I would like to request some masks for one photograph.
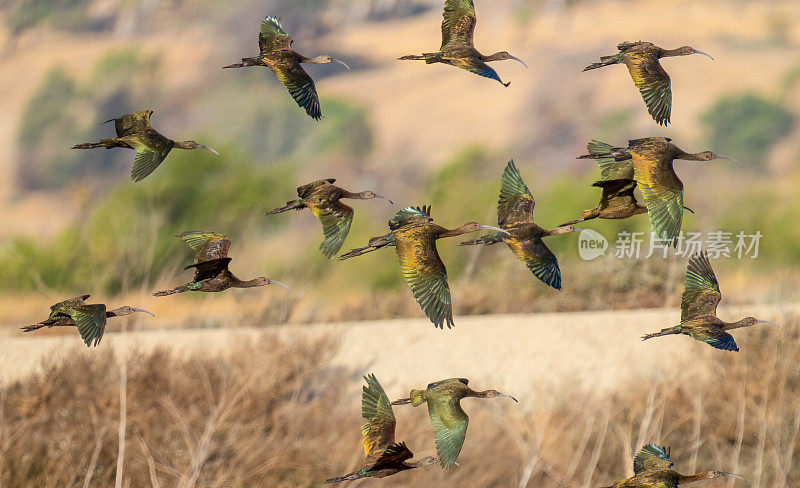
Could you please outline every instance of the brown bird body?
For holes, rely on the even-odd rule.
[[[124,306],[109,311],[104,304],[87,304],[86,300],[91,296],[87,294],[65,300],[51,306],[51,315],[46,319],[38,323],[20,328],[24,332],[30,332],[46,327],[58,327],[62,326],[77,327],[80,334],[87,346],[98,345],[104,333],[107,318],[127,315],[137,312],[142,312],[154,316],[153,312],[128,306]]]
[[[195,251],[195,263],[186,267],[185,269],[195,268],[195,278],[190,282],[170,290],[165,290],[153,293],[154,296],[165,296],[189,291],[210,292],[219,292],[232,288],[249,288],[275,284],[289,288],[284,284],[265,277],[260,277],[246,281],[241,280],[228,270],[228,265],[232,259],[227,255],[231,242],[227,236],[209,232],[189,231],[177,235]]]
[[[602,188],[602,194],[600,202],[596,208],[581,211],[581,218],[564,223],[562,226],[575,224],[581,222],[597,218],[604,219],[626,219],[636,215],[647,213],[647,207],[640,205],[634,195],[634,191],[637,186],[635,180],[610,180],[606,181],[597,181],[592,186]]]
[[[323,226],[324,239],[319,248],[326,257],[332,257],[340,250],[349,232],[353,218],[354,212],[352,208],[340,201],[344,199],[365,199],[382,198],[392,203],[391,201],[371,191],[365,191],[356,193],[348,191],[333,184],[336,180],[331,178],[316,181],[297,188],[297,194],[299,199],[287,202],[285,206],[269,211],[266,215],[278,214],[292,209],[299,210],[307,208],[314,214]]]
[[[687,268],[681,306],[681,324],[661,331],[643,336],[643,340],[674,334],[683,334],[708,344],[715,348],[730,351],[738,351],[739,349],[733,337],[728,331],[740,328],[752,326],[760,323],[772,323],[751,317],[747,317],[736,322],[724,322],[716,316],[717,307],[722,297],[717,279],[706,254],[702,252],[692,257]]]

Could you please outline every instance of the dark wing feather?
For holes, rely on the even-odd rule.
[[[386,393],[373,374],[363,377],[368,386],[362,387],[362,416],[366,421],[362,426],[362,439],[365,455],[368,456],[378,450],[384,450],[394,443],[396,422],[390,402]]]
[[[402,464],[406,460],[413,458],[413,453],[409,450],[404,442],[389,445],[377,458],[369,468],[369,471],[377,471],[386,468],[395,468]]]
[[[642,194],[652,225],[658,237],[664,242],[671,243],[678,237],[681,227],[684,206],[683,191],[683,184],[674,172],[671,157],[662,155],[644,155],[643,158],[658,158],[654,160],[643,160],[638,164],[634,162],[635,178]]]
[[[335,183],[336,179],[332,178],[328,178],[315,181],[311,183],[301,186],[297,188],[297,193],[298,197],[303,198],[307,198],[312,194],[314,190],[327,184],[331,184]]]
[[[534,238],[529,240],[517,242],[510,242],[509,246],[518,258],[523,261],[532,273],[544,283],[558,290],[562,290],[561,278],[561,274],[557,258],[544,243],[541,238]]]
[[[424,206],[420,207],[407,207],[397,212],[389,221],[389,228],[394,231],[404,226],[414,223],[427,223],[432,221],[430,214],[430,206]]]
[[[649,444],[644,446],[634,458],[634,475],[643,471],[656,470],[663,470],[671,468],[674,464],[670,458],[670,448],[666,447],[659,447],[654,444]]]
[[[623,179],[633,179],[634,175],[634,171],[631,156],[626,149],[613,146],[596,140],[592,140],[586,145],[590,155],[604,155],[595,159],[601,171],[601,176],[603,180]]]
[[[150,117],[154,111],[150,110],[145,110],[131,113],[105,122],[109,122],[114,121],[117,137],[123,137],[135,134],[143,134],[155,129],[153,129],[150,123]]]
[[[642,97],[648,108],[648,112],[658,124],[666,126],[670,121],[672,98],[670,77],[661,65],[658,58],[647,54],[645,59],[638,59],[628,63],[629,72]]]
[[[480,59],[475,57],[443,57],[446,61],[454,66],[468,71],[474,74],[494,80],[506,85],[499,76],[495,70],[486,63]]]
[[[717,279],[706,254],[703,252],[692,256],[687,267],[681,304],[681,322],[703,315],[716,315],[716,309],[722,297]]]
[[[534,197],[523,180],[513,160],[510,160],[501,177],[501,185],[500,194],[498,202],[498,223],[500,227],[505,227],[513,224],[532,221],[535,204]]]
[[[473,37],[476,24],[476,19],[475,8],[472,0],[446,0],[444,8],[442,26],[442,50],[447,44],[469,45],[473,45]]]
[[[195,253],[195,264],[227,257],[231,242],[229,237],[218,233],[198,231],[190,231],[181,233],[176,235],[193,249]]]
[[[135,158],[131,173],[131,179],[137,182],[142,180],[149,175],[163,162],[174,146],[174,142],[160,135],[153,137],[149,137],[145,139],[135,136],[126,139],[131,146],[136,150],[137,154]]]
[[[320,206],[313,202],[307,202],[306,204],[322,224],[323,228],[324,239],[320,246],[323,255],[330,258],[340,250],[350,230],[353,219],[354,212],[352,208],[338,200],[336,200],[328,205]]]
[[[615,179],[594,182],[592,186],[598,187],[602,189],[600,208],[607,208],[612,205],[614,200],[618,200],[620,204],[629,205],[635,205],[637,201],[633,193],[637,185],[634,179]]]
[[[435,240],[422,237],[413,243],[397,240],[396,247],[403,276],[410,287],[413,295],[420,306],[427,316],[436,327],[443,328],[445,324],[450,328],[453,324],[451,297],[446,270],[436,248]]]
[[[195,275],[192,282],[198,282],[214,278],[227,271],[228,270],[228,266],[232,259],[228,257],[215,259],[207,261],[193,264],[186,267],[185,269],[195,268]]]
[[[90,305],[82,305],[74,307],[69,315],[74,320],[81,337],[87,346],[96,346],[100,341],[103,335],[107,319],[106,314],[106,306],[102,304],[94,304]]]
[[[691,338],[704,342],[717,349],[729,351],[738,351],[739,349],[732,335],[718,327],[712,327],[694,328],[688,332]]]
[[[293,41],[291,37],[284,31],[278,19],[273,17],[267,17],[261,24],[259,36],[259,46],[261,55],[274,51],[289,49]]]
[[[286,63],[277,63],[269,66],[281,82],[287,89],[292,97],[301,108],[305,109],[306,113],[314,119],[318,121],[321,117],[321,110],[318,96],[313,79],[309,76],[297,60]]]

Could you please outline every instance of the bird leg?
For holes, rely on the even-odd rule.
[[[265,215],[269,215],[278,214],[290,210],[295,209],[299,210],[306,207],[301,200],[289,201],[285,206],[268,211]]]
[[[188,291],[191,289],[189,285],[182,285],[170,290],[164,290],[153,293],[153,296],[159,297],[166,296],[174,294],[181,293]]]
[[[403,399],[396,400],[392,402],[391,401],[391,405],[404,405],[412,403],[412,402],[411,398],[405,398]]]
[[[103,147],[109,149],[116,147],[129,147],[126,145],[120,143],[113,139],[102,139],[101,141],[94,143],[86,143],[78,144],[72,147],[72,149],[91,149]]]
[[[360,248],[354,249],[340,256],[337,260],[344,260],[362,255],[376,250],[386,246],[394,244],[394,237],[391,233],[387,235],[371,238],[367,246]]]
[[[681,325],[669,328],[663,329],[659,332],[647,334],[642,336],[642,340],[646,340],[657,337],[668,335],[676,334],[680,334],[682,331]]]

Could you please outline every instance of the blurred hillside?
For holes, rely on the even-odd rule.
[[[800,154],[800,4],[794,1],[657,1],[527,1],[477,2],[479,22],[475,45],[485,53],[507,50],[529,63],[529,71],[513,61],[494,65],[510,88],[447,67],[395,61],[401,55],[438,47],[441,1],[244,0],[232,7],[207,0],[58,0],[0,0],[0,143],[5,148],[0,185],[0,265],[6,297],[36,292],[43,300],[89,289],[107,295],[142,292],[189,276],[179,270],[189,254],[172,236],[183,229],[211,229],[235,236],[233,272],[263,274],[295,285],[285,307],[298,308],[293,317],[268,315],[266,321],[339,319],[416,313],[389,251],[346,263],[328,263],[315,251],[322,234],[310,213],[263,217],[263,212],[293,198],[295,186],[322,177],[336,177],[345,188],[385,193],[399,205],[433,203],[436,221],[451,228],[471,219],[493,224],[499,174],[508,158],[514,157],[537,198],[537,219],[550,228],[596,204],[593,163],[573,160],[592,137],[622,145],[629,138],[665,134],[689,151],[710,150],[744,160],[745,170],[721,160],[707,164],[677,163],[677,171],[686,184],[687,205],[697,212],[685,220],[684,229],[763,232],[759,260],[725,260],[717,271],[726,277],[726,298],[735,301],[798,300],[800,229],[793,225],[800,210],[798,158]],[[535,282],[505,249],[465,250],[448,241],[440,246],[454,285],[458,312],[522,311],[672,305],[679,291],[683,262],[614,263],[607,259],[585,264],[577,258],[576,236],[550,240],[562,263],[566,290],[560,296]],[[326,117],[319,123],[305,117],[268,70],[223,70],[219,67],[255,53],[258,22],[267,14],[281,16],[299,51],[311,55],[326,53],[346,60],[354,70],[347,72],[337,65],[311,66]],[[580,73],[585,65],[625,40],[647,39],[668,48],[688,44],[713,54],[717,62],[698,56],[665,60],[674,84],[673,126],[655,127],[623,67]],[[153,108],[153,125],[173,139],[196,139],[221,151],[222,158],[176,150],[152,176],[138,185],[129,181],[131,151],[71,151],[70,145],[106,137],[114,128],[99,123],[128,111]],[[346,250],[385,232],[385,222],[396,209],[379,202],[356,202],[356,218]],[[620,230],[648,230],[645,216],[623,222],[585,223],[609,236]],[[508,290],[505,300],[490,296],[488,290]]]

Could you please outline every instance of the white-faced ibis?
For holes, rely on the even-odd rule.
[[[164,160],[173,148],[189,150],[194,149],[204,149],[219,155],[218,151],[194,141],[174,141],[165,137],[153,128],[150,123],[150,116],[154,114],[152,110],[144,110],[109,120],[103,123],[114,121],[117,137],[109,139],[103,139],[96,143],[86,143],[75,145],[72,149],[90,149],[103,147],[107,149],[118,147],[134,149],[137,153],[130,177],[137,182],[142,180],[155,170]]]
[[[637,185],[634,180],[623,180],[604,180],[595,182],[592,186],[602,188],[602,193],[600,202],[596,208],[583,210],[581,213],[581,218],[567,222],[561,225],[570,225],[596,218],[607,219],[624,219],[647,212],[647,208],[639,204],[634,195],[634,191]]]
[[[407,447],[404,442],[395,443],[395,432],[396,422],[390,402],[384,390],[373,374],[364,376],[367,386],[362,387],[362,417],[367,421],[361,426],[363,446],[366,458],[364,465],[361,469],[347,475],[326,480],[327,483],[350,481],[368,477],[381,478],[395,474],[399,472],[429,465],[438,462],[435,457],[429,456],[413,462],[407,460],[413,458],[413,454]]]
[[[687,153],[673,144],[669,138],[657,137],[630,140],[627,148],[614,147],[607,144],[594,141],[590,144],[590,154],[579,156],[579,159],[596,159],[601,167],[603,179],[634,179],[642,193],[653,228],[660,239],[668,243],[674,243],[681,229],[684,206],[683,184],[675,172],[673,165],[675,159],[695,161],[709,161],[715,159],[727,159],[742,165],[734,159],[707,151],[696,153]]]
[[[741,479],[741,477],[732,473],[717,471],[705,471],[692,475],[682,475],[671,469],[674,464],[670,458],[670,449],[666,447],[659,447],[653,444],[649,444],[644,446],[634,458],[634,476],[625,480],[618,481],[608,488],[677,488],[679,485],[709,479],[725,476],[733,476]]]
[[[455,229],[447,229],[434,223],[430,215],[430,207],[408,207],[397,212],[389,222],[390,234],[371,238],[367,247],[352,250],[338,258],[343,260],[362,255],[386,246],[395,246],[403,275],[419,305],[436,327],[443,328],[446,323],[449,329],[453,324],[451,298],[446,269],[437,251],[436,240],[442,238],[453,237],[483,229],[488,229],[506,233],[503,229],[474,222],[469,222]]]
[[[151,311],[125,306],[108,311],[105,304],[87,304],[86,300],[91,296],[87,294],[59,302],[50,307],[51,311],[50,316],[42,322],[21,328],[25,332],[30,332],[44,327],[71,326],[77,327],[79,334],[87,346],[96,346],[102,338],[108,318],[127,315],[137,312],[142,312],[155,316]]]
[[[684,287],[681,304],[681,324],[658,332],[643,336],[643,340],[673,334],[685,334],[696,340],[703,341],[715,348],[730,351],[738,351],[739,349],[732,335],[726,331],[751,326],[761,323],[776,324],[750,317],[731,323],[723,321],[716,316],[717,307],[722,297],[717,279],[706,254],[702,252],[695,255],[690,259],[685,278]]]
[[[190,282],[170,290],[165,290],[153,293],[154,296],[165,296],[189,291],[212,292],[219,292],[232,288],[249,288],[277,284],[288,288],[286,284],[264,277],[260,277],[247,281],[242,281],[229,271],[228,266],[232,259],[227,255],[231,244],[230,239],[225,235],[209,232],[190,231],[181,233],[176,235],[190,246],[195,251],[195,262],[184,269],[195,268],[195,278]]]
[[[317,121],[321,118],[321,110],[318,96],[314,82],[302,67],[300,63],[325,64],[335,61],[350,69],[346,64],[327,55],[323,55],[309,58],[298,53],[291,48],[293,41],[292,37],[284,31],[278,19],[273,17],[267,17],[261,24],[259,36],[259,45],[260,53],[257,57],[242,58],[242,62],[222,67],[226,68],[239,68],[251,66],[262,66],[267,67],[273,71],[281,83],[286,87],[293,98],[301,108],[305,109],[306,113]]]
[[[671,50],[661,48],[649,42],[623,42],[617,46],[619,54],[601,57],[601,61],[587,66],[584,71],[620,63],[624,63],[628,68],[633,81],[639,90],[648,108],[649,113],[658,124],[666,126],[670,121],[672,100],[671,83],[670,77],[661,65],[659,60],[665,57],[701,54],[713,59],[710,55],[689,46],[685,46]]]
[[[541,239],[545,237],[569,233],[579,230],[569,225],[562,226],[551,230],[540,228],[533,220],[535,201],[512,159],[503,172],[498,207],[498,225],[507,232],[488,235],[476,240],[462,242],[461,245],[488,245],[505,242],[511,250],[530,270],[541,282],[561,291],[561,274],[557,259]]]
[[[309,208],[323,226],[324,241],[320,244],[320,249],[325,256],[330,258],[339,251],[350,230],[354,212],[352,208],[342,203],[340,199],[365,199],[382,198],[392,204],[390,200],[371,191],[353,193],[334,185],[336,179],[330,178],[313,182],[297,188],[297,194],[300,199],[290,201],[284,206],[267,212],[266,215],[278,214],[293,209],[298,210]]]
[[[510,83],[504,83],[495,71],[486,62],[498,61],[512,59],[520,62],[527,68],[526,64],[518,58],[504,51],[489,55],[484,55],[475,49],[473,39],[476,22],[475,8],[472,0],[446,0],[444,9],[442,27],[442,45],[438,52],[419,55],[409,55],[398,58],[402,60],[424,60],[427,64],[440,63],[446,64],[470,71],[475,74],[495,80],[508,87]]]
[[[433,426],[438,457],[442,467],[448,468],[454,465],[463,445],[465,439],[469,418],[460,405],[461,400],[468,397],[479,398],[487,398],[506,397],[518,402],[515,398],[495,390],[475,391],[468,386],[468,380],[463,378],[452,378],[431,383],[423,390],[411,390],[410,397],[394,401],[391,405],[399,405],[410,404],[415,407],[427,403],[430,418]]]

